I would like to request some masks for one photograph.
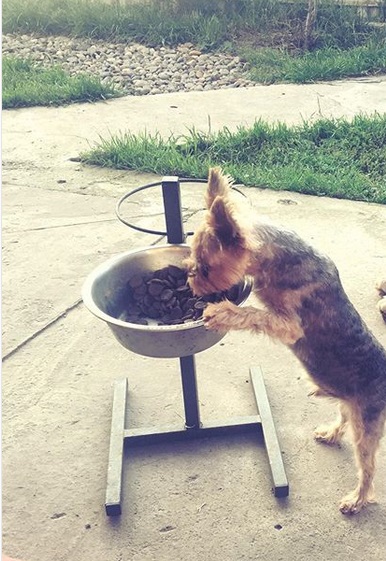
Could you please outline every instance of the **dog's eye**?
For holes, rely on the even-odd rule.
[[[208,265],[204,264],[202,264],[200,270],[201,268],[201,273],[204,278],[208,278],[210,269]]]

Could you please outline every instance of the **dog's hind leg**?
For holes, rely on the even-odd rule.
[[[328,444],[339,444],[339,443],[347,428],[348,423],[349,419],[349,412],[347,406],[344,402],[341,402],[339,406],[339,414],[337,420],[333,423],[329,425],[323,425],[317,428],[314,432],[314,437],[318,442],[322,442]]]
[[[385,411],[381,411],[376,417],[372,416],[371,420],[366,419],[366,410],[363,411],[359,406],[353,406],[350,412],[350,421],[353,432],[356,461],[359,469],[358,476],[359,479],[357,487],[343,499],[340,505],[341,512],[345,514],[355,514],[361,510],[367,503],[374,502],[374,496],[373,481],[375,469],[376,454],[383,432],[385,420]]]

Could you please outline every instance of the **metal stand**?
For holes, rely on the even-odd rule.
[[[250,375],[257,407],[260,414],[224,420],[217,423],[201,424],[200,417],[194,356],[179,357],[185,417],[185,425],[181,427],[170,426],[135,429],[126,428],[127,395],[128,383],[126,378],[115,382],[112,417],[105,507],[107,516],[121,515],[122,509],[122,476],[125,444],[130,446],[221,435],[226,435],[244,432],[254,432],[263,438],[267,451],[273,482],[273,492],[276,497],[286,497],[289,493],[289,487],[262,374],[261,367],[250,368]],[[162,188],[168,239],[168,243],[183,243],[185,239],[182,220],[180,196],[180,185],[177,177],[165,177],[162,182]]]

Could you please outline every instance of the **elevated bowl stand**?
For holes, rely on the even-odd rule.
[[[114,389],[105,506],[106,513],[109,517],[122,514],[122,478],[125,447],[139,446],[147,444],[186,440],[219,435],[227,435],[243,433],[256,433],[264,442],[269,462],[273,483],[272,490],[275,497],[288,497],[289,487],[261,368],[258,366],[250,367],[250,377],[258,411],[256,415],[244,416],[203,424],[200,419],[195,360],[195,355],[179,357],[185,420],[184,426],[167,426],[136,428],[128,429],[126,422],[127,413],[128,381],[126,377],[115,381]],[[164,177],[162,182],[145,185],[123,196],[117,204],[117,214],[119,219],[132,228],[149,233],[166,235],[169,244],[182,244],[190,233],[184,234],[181,207],[180,183],[204,183],[200,180],[188,180],[175,177]],[[161,185],[167,232],[150,231],[133,225],[120,218],[119,209],[124,200],[138,191]]]

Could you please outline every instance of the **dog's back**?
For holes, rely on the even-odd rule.
[[[342,398],[349,398],[355,395],[368,396],[377,400],[380,407],[386,407],[386,352],[369,330],[348,298],[342,286],[337,268],[329,258],[319,253],[295,234],[269,225],[264,226],[260,224],[256,233],[261,242],[259,253],[260,270],[256,275],[257,282],[256,294],[265,305],[276,313],[295,314],[300,318],[304,336],[290,347],[312,376],[317,384],[330,394]]]

